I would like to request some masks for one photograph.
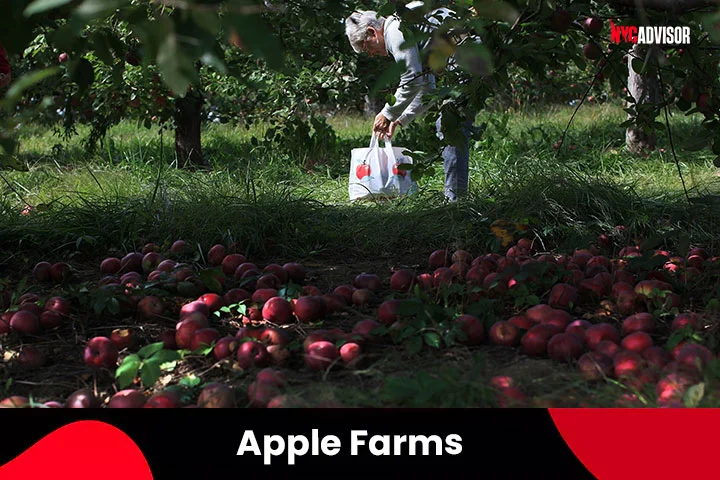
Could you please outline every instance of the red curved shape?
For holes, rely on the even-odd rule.
[[[55,480],[96,480],[100,477],[104,480],[153,480],[151,470],[141,450],[129,436],[114,426],[98,421],[78,421],[62,427],[48,434],[17,457],[0,468],[0,478],[19,479],[51,478]]]
[[[617,409],[549,409],[550,415],[567,445],[588,470],[599,480],[615,480],[651,478],[655,480],[686,478],[712,478],[717,476],[717,458],[716,433],[720,427],[720,412],[715,409],[642,409],[621,408]]]

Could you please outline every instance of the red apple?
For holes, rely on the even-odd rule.
[[[143,408],[179,408],[181,404],[180,396],[176,393],[170,390],[165,390],[154,394],[149,398],[143,406]]]
[[[598,381],[612,376],[614,372],[614,366],[611,358],[596,351],[586,353],[579,358],[578,363],[578,368],[582,377],[588,381]]]
[[[339,350],[339,354],[343,361],[347,366],[352,368],[356,366],[359,362],[361,358],[362,352],[361,346],[354,342],[349,342],[342,345]]]
[[[227,336],[221,338],[217,341],[213,350],[213,355],[216,360],[221,360],[226,358],[230,358],[235,355],[240,343],[239,339],[231,336]]]
[[[626,350],[632,351],[640,354],[645,350],[653,345],[652,338],[646,332],[642,331],[636,331],[631,333],[624,338],[621,343],[621,347]]]
[[[221,337],[220,333],[216,329],[210,328],[202,328],[194,331],[192,337],[191,336],[190,350],[195,351],[201,348],[205,347],[209,347]]]
[[[104,259],[101,263],[100,268],[100,273],[107,275],[112,275],[118,273],[121,267],[121,260],[115,257],[109,257]]]
[[[636,374],[645,367],[645,361],[641,355],[635,352],[627,350],[620,350],[613,358],[615,376],[618,378],[628,375],[632,375]]]
[[[100,402],[93,393],[92,390],[83,388],[83,389],[78,390],[69,395],[66,401],[66,408],[100,408]]]
[[[571,334],[578,336],[584,343],[585,334],[586,330],[592,325],[589,321],[582,319],[578,319],[573,321],[566,327],[565,332]]]
[[[318,321],[326,314],[326,306],[322,297],[312,296],[303,296],[294,301],[293,306],[294,314],[301,323],[313,323]]]
[[[70,266],[64,262],[57,262],[51,266],[51,276],[53,281],[57,283],[62,283],[66,281],[70,278],[71,274]]]
[[[131,330],[126,328],[122,328],[120,329],[114,329],[111,333],[110,339],[117,347],[120,350],[133,346],[135,342],[135,336]]]
[[[528,309],[525,315],[527,319],[536,324],[541,323],[541,322],[548,312],[550,312],[554,309],[549,305],[545,304],[538,304]]]
[[[516,315],[509,318],[508,322],[523,330],[528,330],[534,326],[535,324],[531,321],[524,315]]]
[[[210,314],[211,314],[217,311],[221,308],[225,306],[225,302],[223,298],[219,295],[215,293],[209,293],[202,295],[199,299],[199,301],[203,302],[208,308]]]
[[[697,329],[698,325],[697,317],[695,313],[683,313],[676,315],[671,325],[671,330],[673,331],[684,328],[687,325],[691,325],[693,329]]]
[[[112,396],[108,405],[108,408],[142,408],[145,404],[147,399],[143,393],[137,390],[131,389],[125,389],[127,390],[122,390],[116,393]]]
[[[214,382],[204,386],[199,395],[197,402],[197,406],[200,408],[236,408],[237,404],[234,391],[226,385]]]
[[[375,296],[372,290],[364,288],[359,288],[354,291],[352,295],[352,303],[356,306],[369,306],[374,304],[376,300]]]
[[[552,12],[550,19],[550,23],[552,30],[561,33],[566,33],[572,21],[570,15],[568,11],[563,9],[557,9]]]
[[[410,291],[413,287],[415,283],[416,279],[415,273],[411,270],[407,269],[400,269],[393,273],[390,279],[390,288],[395,291],[402,292],[406,292]]]
[[[225,246],[221,244],[217,244],[212,246],[209,250],[207,255],[208,263],[213,266],[220,266],[226,256],[227,252]]]
[[[685,343],[677,353],[676,359],[679,364],[688,368],[689,369],[697,369],[701,372],[706,364],[714,360],[715,356],[711,350],[701,345],[694,343]]]
[[[241,254],[229,254],[224,257],[221,263],[223,272],[227,277],[235,275],[239,266],[247,262],[247,258]]]
[[[599,323],[593,325],[586,330],[585,341],[588,349],[595,350],[599,343],[605,340],[610,340],[619,345],[621,341],[620,333],[618,332],[617,328],[610,324],[606,323]]]
[[[22,348],[22,349],[18,355],[17,362],[20,367],[26,369],[34,369],[42,367],[47,362],[47,357],[41,350],[31,345],[29,345]]]
[[[176,341],[176,331],[171,329],[161,331],[158,337],[157,341],[163,343],[163,348],[170,350],[177,350],[178,348]]]
[[[191,345],[193,336],[196,331],[203,328],[207,328],[207,321],[203,322],[201,319],[193,318],[189,318],[179,322],[176,327],[175,341],[178,348],[183,349],[189,349]]]
[[[594,350],[596,352],[604,355],[612,359],[621,349],[618,344],[611,340],[603,340],[598,344]]]
[[[465,345],[480,345],[484,340],[484,327],[482,321],[476,316],[468,314],[464,314],[455,319],[455,324],[463,333],[465,338],[459,338],[458,342]]]
[[[150,321],[160,320],[163,316],[164,310],[164,303],[158,296],[149,295],[140,299],[137,305],[137,313],[140,318]]]
[[[517,345],[520,339],[520,331],[516,326],[506,321],[496,321],[491,327],[489,333],[489,338],[494,344],[508,346],[508,347]]]
[[[240,303],[251,298],[251,294],[245,290],[240,288],[233,288],[228,290],[223,297],[224,303],[227,305],[235,305]]]
[[[108,337],[93,337],[87,344],[84,353],[84,360],[86,365],[93,368],[101,368],[99,367],[113,368],[116,366],[118,358],[118,348]]]
[[[625,336],[635,332],[641,332],[652,333],[655,329],[655,324],[652,315],[648,313],[638,313],[630,316],[625,319],[622,324],[622,335]]]
[[[569,309],[572,308],[577,300],[577,289],[569,284],[564,283],[560,283],[553,286],[548,299],[548,305],[555,308]]]
[[[397,311],[398,307],[402,304],[401,300],[395,299],[387,300],[381,304],[378,309],[378,318],[380,322],[386,325],[389,325],[395,322],[398,318]]]
[[[313,343],[309,346],[305,355],[305,364],[312,370],[323,370],[330,366],[340,355],[338,350],[333,343],[326,341],[319,341]]]
[[[379,341],[379,337],[372,333],[376,329],[382,326],[380,323],[372,319],[364,319],[359,321],[354,325],[351,333],[351,337],[353,338],[357,337],[358,339],[373,342]]]
[[[527,331],[522,337],[521,342],[523,353],[529,356],[540,356],[545,354],[547,351],[548,340],[563,331],[553,324],[539,324]]]
[[[267,351],[266,346],[253,340],[249,340],[241,343],[237,350],[237,355],[236,355],[239,366],[244,369],[249,369],[254,367],[261,368],[269,365],[271,358]]]
[[[666,365],[672,361],[671,355],[663,348],[659,346],[651,346],[643,351],[642,355],[650,367],[653,367],[657,369],[663,369]]]
[[[37,315],[30,311],[26,310],[19,310],[13,314],[10,320],[9,325],[12,330],[21,335],[34,335],[40,331],[40,321]]]
[[[698,380],[695,375],[685,372],[679,372],[675,373],[670,373],[659,381],[656,386],[657,402],[659,406],[668,405],[674,402],[678,402],[682,404],[686,390],[690,387],[698,382]]]
[[[435,250],[430,254],[429,259],[428,265],[431,270],[435,270],[441,267],[449,267],[448,254],[447,250]]]
[[[288,275],[290,280],[295,283],[299,284],[303,282],[306,276],[306,270],[304,266],[299,263],[295,262],[288,262],[281,267],[286,271]]]
[[[190,314],[194,312],[198,312],[205,316],[206,318],[210,316],[210,310],[207,304],[200,300],[196,300],[188,303],[182,306],[180,310],[180,318],[182,319]]]
[[[291,321],[293,313],[291,304],[285,299],[281,297],[271,297],[264,305],[262,309],[262,318],[273,323],[281,325],[289,323]]]
[[[45,261],[41,261],[36,264],[33,269],[33,273],[35,280],[39,282],[44,283],[48,282],[52,280],[52,275],[51,271],[53,265]]]
[[[357,289],[367,289],[373,292],[378,292],[382,287],[382,281],[380,277],[375,274],[361,273],[355,277],[353,285]]]

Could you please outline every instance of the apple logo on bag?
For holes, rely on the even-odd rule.
[[[395,175],[399,175],[404,178],[406,177],[407,171],[398,169],[398,165],[400,165],[400,163],[395,163],[392,168],[392,173]]]
[[[366,164],[362,165],[359,165],[356,169],[356,174],[357,178],[361,180],[366,176],[370,177],[370,166]]]

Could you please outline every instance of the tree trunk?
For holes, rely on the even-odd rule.
[[[203,156],[201,142],[201,113],[204,102],[204,98],[200,92],[194,88],[188,91],[184,98],[177,98],[176,103],[177,110],[175,117],[176,128],[175,133],[175,145],[178,162],[181,167],[185,167],[189,165],[208,165]]]
[[[631,63],[634,58],[644,59],[648,48],[635,43],[628,55],[628,67],[629,72],[628,81],[628,92],[635,100],[638,107],[647,104],[659,104],[662,100],[658,78],[654,75],[639,75],[632,68]],[[626,129],[626,145],[631,153],[644,153],[655,148],[656,137],[654,132],[650,131],[644,131],[639,125],[632,125]]]
[[[385,102],[380,98],[372,98],[368,95],[365,95],[364,102],[364,113],[367,118],[373,118],[384,108]]]

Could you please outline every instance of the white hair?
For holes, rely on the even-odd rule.
[[[385,17],[379,17],[376,11],[355,11],[345,20],[346,30],[346,34],[354,51],[361,54],[363,44],[367,37],[367,30],[369,26],[378,29],[382,29],[385,21]]]

